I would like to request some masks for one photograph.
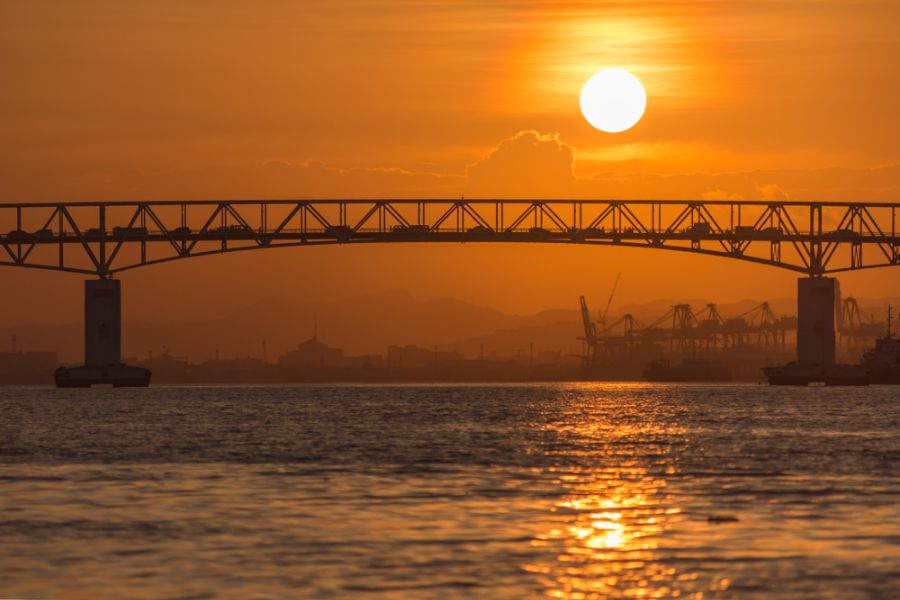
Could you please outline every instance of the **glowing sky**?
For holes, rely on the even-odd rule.
[[[0,5],[0,190],[3,200],[235,197],[533,195],[900,200],[900,110],[900,3],[885,1],[733,1],[483,2],[456,0],[436,2],[259,0],[207,2],[7,0]],[[452,295],[518,310],[574,305],[579,293],[598,293],[618,270],[630,273],[621,293],[632,300],[659,292],[733,298],[792,294],[793,276],[718,259],[611,250],[530,247],[420,248],[412,258],[404,247],[350,248],[216,258],[133,274],[131,286],[147,291],[173,280],[195,281],[212,302],[240,302],[284,291],[284,272],[315,280],[322,294],[401,286],[426,295]],[[612,66],[627,68],[642,80],[648,95],[648,111],[638,126],[620,134],[602,134],[585,122],[578,109],[578,91],[592,72]],[[900,294],[895,271],[848,276],[845,282],[863,295]],[[80,291],[71,278],[6,270],[2,276],[13,284]],[[251,270],[252,285],[230,288],[234,269]],[[741,281],[723,291],[717,283],[737,271]],[[30,311],[6,299],[5,309]],[[297,282],[287,292],[302,294],[305,287]],[[410,287],[410,272],[426,269]],[[589,272],[601,285],[582,279]]]

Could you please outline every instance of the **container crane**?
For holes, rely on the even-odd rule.
[[[585,296],[580,296],[580,303],[584,332],[584,336],[576,339],[584,341],[586,345],[584,360],[587,365],[593,363],[597,349],[597,332],[595,323],[591,319]]]
[[[608,300],[604,309],[600,316],[599,323],[601,327],[601,332],[606,330],[606,318],[613,299],[618,286],[619,281],[621,276],[621,272],[619,272],[616,277],[609,296]]]

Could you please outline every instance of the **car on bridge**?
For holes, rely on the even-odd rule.
[[[712,234],[712,228],[709,222],[703,221],[698,221],[685,228],[684,233],[690,236],[695,236],[708,235]]]
[[[137,226],[125,227],[117,226],[113,228],[113,236],[118,239],[139,239],[147,237],[148,231],[146,227]]]
[[[860,233],[848,228],[844,228],[829,232],[825,232],[822,237],[830,241],[847,242],[856,242],[860,241],[862,237]]]
[[[530,237],[536,237],[534,238],[544,239],[550,237],[551,233],[550,231],[542,227],[537,226],[529,228],[528,233]]]
[[[242,224],[234,224],[230,225],[217,227],[214,231],[218,236],[233,237],[245,237],[253,235],[253,230],[249,226]]]
[[[477,225],[467,230],[465,234],[466,239],[489,239],[495,235],[495,231],[488,227],[481,225]]]
[[[430,228],[426,225],[417,225],[397,225],[392,228],[391,232],[394,236],[398,236],[402,238],[421,238],[425,236],[430,232]]]
[[[192,231],[190,227],[185,226],[181,226],[171,230],[170,233],[173,236],[179,238],[185,238],[191,235]]]
[[[760,239],[771,241],[780,241],[783,235],[783,231],[781,227],[776,227],[768,227],[760,230],[757,237]]]
[[[349,239],[355,231],[350,226],[344,225],[331,225],[326,227],[324,232],[326,236],[331,236],[342,242],[349,240]]]
[[[99,228],[94,228],[90,228],[84,231],[83,234],[85,240],[92,241],[98,241],[104,238],[104,232]]]
[[[580,229],[573,227],[568,229],[568,234],[570,238],[574,242],[584,242],[587,238],[587,233],[584,229]]]
[[[32,233],[22,230],[13,230],[8,233],[6,237],[6,241],[19,243],[24,242],[37,242],[51,240],[54,238],[54,232],[50,229],[43,228]]]

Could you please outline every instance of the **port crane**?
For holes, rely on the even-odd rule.
[[[841,302],[841,308],[837,323],[837,328],[840,342],[847,350],[858,350],[867,345],[873,340],[884,334],[884,327],[882,323],[876,323],[870,314],[869,322],[865,321],[857,299],[853,296],[844,298]]]
[[[602,356],[649,344],[661,345],[674,352],[691,352],[701,349],[709,350],[742,347],[754,347],[772,350],[785,350],[788,332],[797,330],[797,317],[776,315],[768,302],[763,302],[731,318],[724,318],[715,303],[709,303],[701,310],[694,312],[689,304],[682,303],[673,305],[662,315],[645,325],[629,313],[598,329],[598,323],[591,322],[585,298],[581,296],[582,318],[585,334],[578,338],[586,343],[584,358],[587,364],[595,364]],[[607,320],[607,310],[600,314],[601,323]]]
[[[604,334],[606,330],[605,321],[621,276],[621,271],[616,276],[608,300],[604,309],[600,314],[598,323],[594,323],[591,319],[585,296],[580,296],[580,306],[584,332],[584,336],[576,339],[586,342],[585,353],[583,357],[586,364],[593,364],[597,359],[597,352],[600,345],[597,325],[600,325],[600,335]]]
[[[576,338],[585,342],[585,351],[583,359],[586,364],[593,364],[596,359],[596,354],[599,346],[597,335],[596,325],[591,319],[585,296],[580,296],[580,303],[581,313],[584,331],[584,336]]]

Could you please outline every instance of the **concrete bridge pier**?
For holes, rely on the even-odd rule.
[[[85,280],[84,311],[84,364],[98,366],[121,364],[121,281],[113,279]]]
[[[75,367],[61,367],[54,374],[56,387],[90,387],[94,385],[110,385],[114,387],[146,387],[149,383],[151,372],[147,369],[122,364],[121,353],[121,281],[109,278],[85,281],[84,308],[84,365]]]
[[[798,279],[797,363],[801,365],[816,365],[825,366],[834,365],[836,361],[836,350],[835,315],[839,314],[841,301],[839,281],[830,277],[808,277]]]
[[[865,370],[856,366],[836,363],[836,315],[840,314],[840,287],[838,279],[818,276],[798,279],[798,290],[797,361],[778,367],[765,367],[764,372],[772,385],[805,385],[814,384],[837,385],[868,385],[868,376]]]

